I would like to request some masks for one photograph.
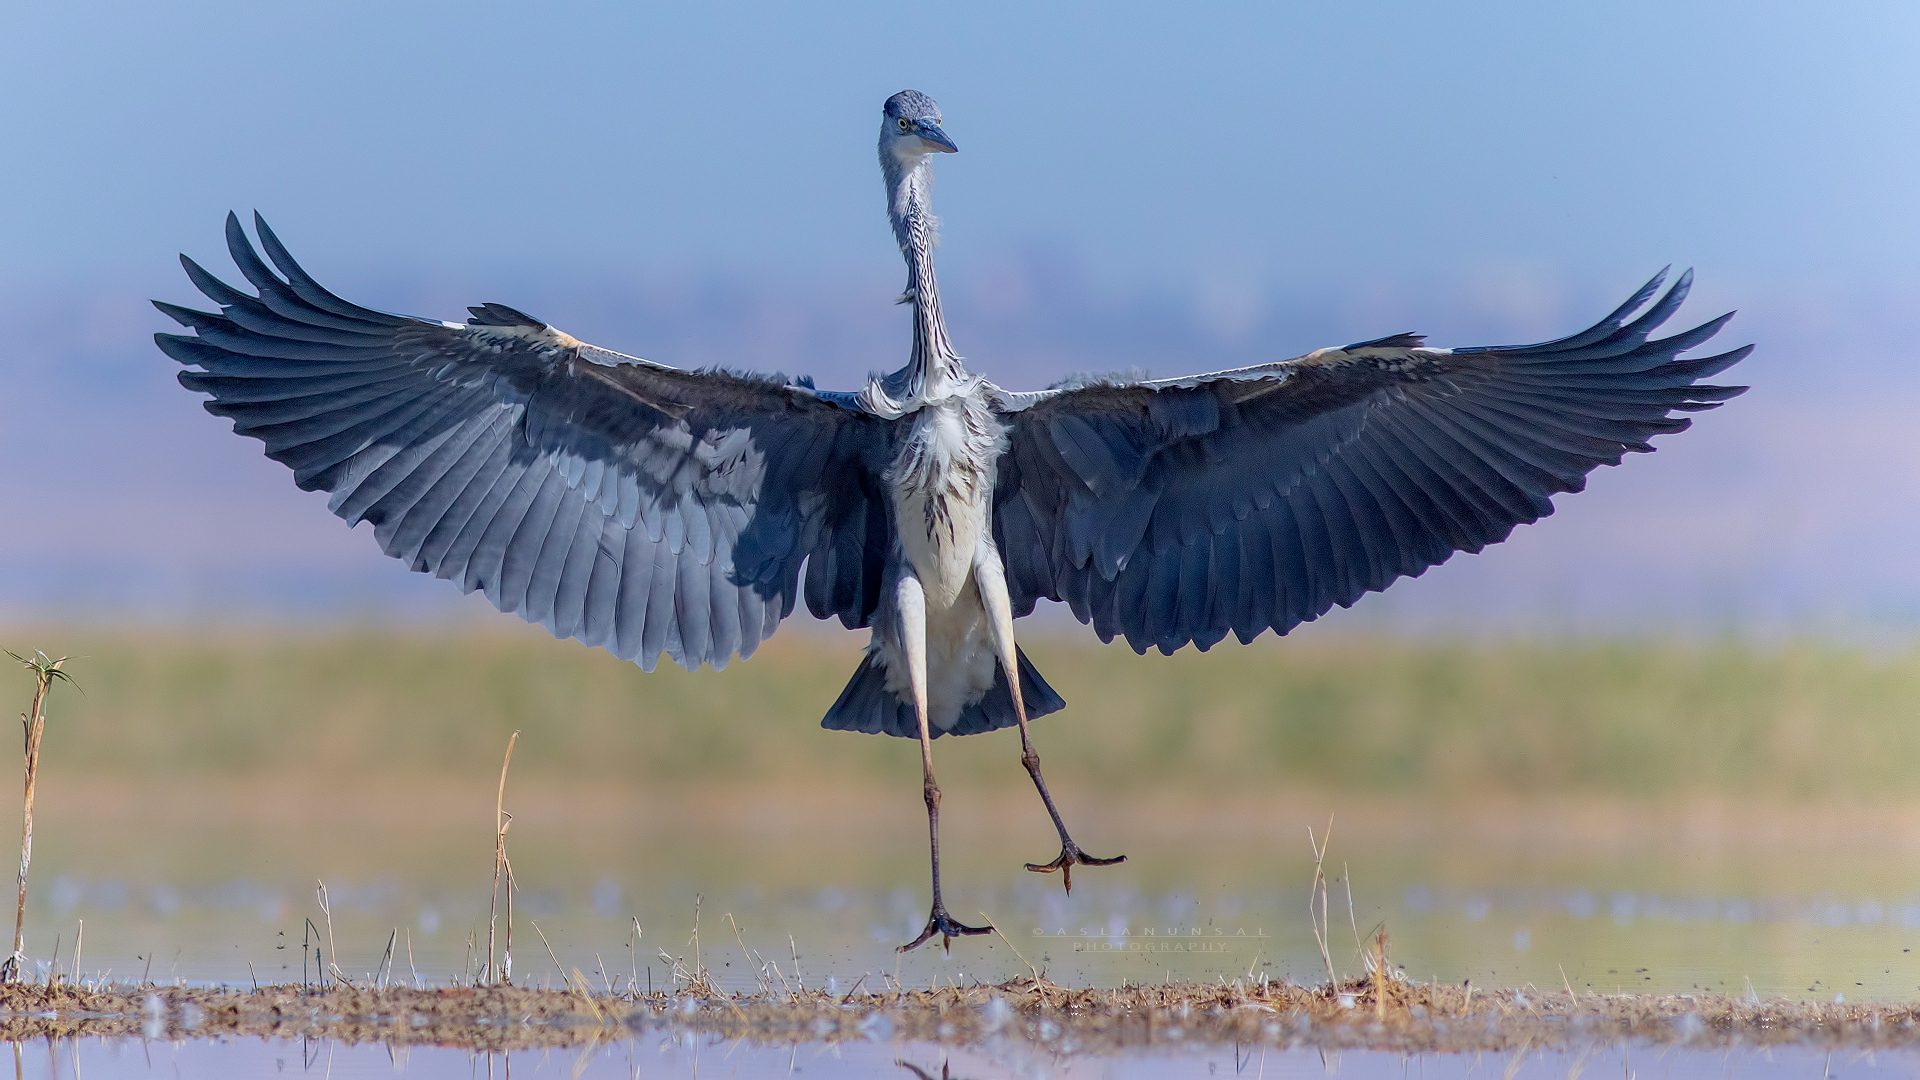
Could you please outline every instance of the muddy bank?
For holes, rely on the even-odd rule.
[[[1057,1052],[1101,1054],[1198,1043],[1231,1043],[1435,1053],[1570,1048],[1616,1043],[1706,1047],[1803,1045],[1828,1049],[1920,1046],[1920,1004],[1761,1001],[1708,994],[1634,995],[1498,990],[1388,980],[1315,988],[1276,984],[1171,984],[1111,990],[1074,989],[1024,978],[997,985],[830,995],[805,989],[771,994],[679,993],[631,997],[517,987],[309,990],[293,984],[254,991],[176,986],[0,986],[0,1040],[96,1036],[171,1040],[239,1036],[507,1050],[586,1045],[642,1032],[687,1033],[766,1044],[914,1041],[964,1046],[1002,1039],[1029,1042]]]

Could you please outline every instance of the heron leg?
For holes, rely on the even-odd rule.
[[[1062,850],[1057,859],[1045,864],[1026,863],[1027,870],[1041,874],[1061,870],[1066,891],[1071,892],[1071,870],[1074,865],[1103,866],[1125,862],[1126,856],[1100,858],[1087,855],[1079,849],[1070,836],[1044,781],[1038,755],[1031,742],[1019,673],[1010,600],[1005,580],[1004,569],[997,552],[989,544],[983,543],[975,565],[975,581],[985,609],[998,659],[1009,685],[1022,745],[1022,763],[1031,777],[1061,840]]]
[[[942,937],[943,948],[950,950],[951,937],[990,933],[993,927],[975,927],[960,923],[945,912],[941,886],[938,813],[941,795],[933,773],[929,727],[926,659],[925,600],[921,583],[910,575],[903,575],[897,590],[896,605],[900,621],[902,651],[906,654],[911,690],[914,700],[923,768],[923,792],[928,814],[932,879],[932,907],[926,927],[912,942],[897,948],[897,952],[909,951],[924,943],[937,933]]]

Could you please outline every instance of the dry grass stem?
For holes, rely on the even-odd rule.
[[[529,920],[531,924],[545,947],[556,969],[561,974],[566,990],[570,993],[574,991],[574,985],[565,969],[560,963],[550,944],[539,927],[537,922]]]
[[[1376,1017],[1377,1021],[1384,1022],[1387,996],[1387,933],[1383,926],[1375,930],[1371,969]]]
[[[1350,925],[1355,941],[1356,953],[1364,957],[1366,949],[1360,938],[1357,929],[1357,923],[1351,885],[1351,876],[1349,866],[1343,861],[1342,867],[1343,873],[1343,885],[1345,890],[1350,919]]]
[[[706,970],[703,965],[699,934],[700,916],[703,899],[703,894],[697,893],[694,899],[694,918],[692,932],[689,943],[695,952],[695,970],[704,981],[706,978]]]
[[[1324,859],[1330,840],[1333,817],[1331,814],[1325,832],[1320,839],[1316,839],[1310,825],[1308,829],[1310,843],[1314,856],[1314,871],[1310,887],[1308,907],[1311,927],[1329,977],[1329,985],[1338,985],[1339,978],[1330,959],[1327,886],[1323,868]],[[1317,899],[1319,907],[1317,914],[1314,907]]]
[[[630,995],[637,995],[639,991],[639,979],[637,958],[639,946],[642,939],[642,930],[636,915],[630,919],[632,923],[632,933],[629,944],[630,958],[630,974],[629,991]]]
[[[316,896],[326,924],[327,940],[327,956],[320,966],[323,972],[344,985],[352,985],[338,965],[328,891],[323,881],[316,881]]]
[[[381,960],[373,974],[373,981],[376,987],[386,986],[390,980],[391,966],[398,937],[398,930],[396,926],[390,932],[390,936]]]
[[[771,980],[766,974],[766,965],[762,962],[756,963],[755,956],[745,944],[737,922],[730,911],[724,915],[730,924],[748,967],[757,970],[756,983],[763,992],[771,992]]]
[[[978,911],[981,917],[1014,954],[1029,970],[1036,983],[1042,979],[1040,972],[1024,956],[1004,933],[999,930],[997,923],[983,911]]]
[[[12,952],[4,962],[0,962],[0,981],[14,981],[24,973],[24,921],[33,833],[33,813],[39,757],[45,722],[44,706],[53,684],[62,680],[73,685],[71,676],[62,669],[68,658],[51,659],[43,652],[35,652],[31,658],[8,651],[9,656],[33,673],[36,684],[29,711],[20,715],[23,728],[25,768],[24,778],[22,847],[18,881],[18,897],[15,932]]]
[[[520,732],[516,729],[510,736],[501,767],[496,799],[495,857],[493,887],[490,901],[486,961],[486,981],[503,984],[511,983],[511,950],[513,877],[505,846],[506,836],[512,817],[504,811],[504,789],[513,751]],[[503,882],[506,890],[507,924],[506,930],[504,967],[496,967],[495,936],[498,909]]]

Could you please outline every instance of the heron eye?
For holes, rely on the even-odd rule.
[[[900,131],[905,132],[909,130],[911,125],[907,118],[901,117],[898,121]]]

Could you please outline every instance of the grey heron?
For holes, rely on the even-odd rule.
[[[958,150],[931,98],[906,90],[885,101],[878,147],[892,227],[906,264],[913,344],[906,366],[845,393],[758,374],[684,370],[591,345],[509,306],[481,304],[461,323],[392,315],[341,300],[306,273],[256,213],[260,255],[233,214],[226,221],[228,251],[254,292],[233,288],[182,255],[187,276],[220,312],[155,303],[192,333],[155,335],[210,412],[228,418],[348,523],[369,522],[385,553],[485,596],[499,609],[653,669],[662,653],[689,669],[749,657],[803,598],[813,616],[871,630],[871,643],[823,726],[919,739],[933,894],[926,929],[909,945],[989,931],[953,920],[942,899],[933,739],[1018,727],[1023,763],[1058,833],[1062,852],[1039,872],[1120,862],[1087,856],[1072,839],[1044,781],[1027,722],[1065,706],[1015,643],[1014,624],[1043,598],[1062,602],[1105,642],[1121,636],[1139,653],[1280,633],[1552,513],[1553,494],[1581,490],[1588,473],[1691,423],[1675,413],[1712,409],[1746,388],[1701,384],[1746,356],[1752,347],[1683,360],[1732,316],[1654,340],[1687,293],[1690,273],[1660,294],[1664,271],[1589,330],[1534,346],[1439,349],[1403,333],[1244,368],[1173,379],[1083,379],[1032,392],[1009,391],[970,371],[947,337],[933,265],[932,158]]]

